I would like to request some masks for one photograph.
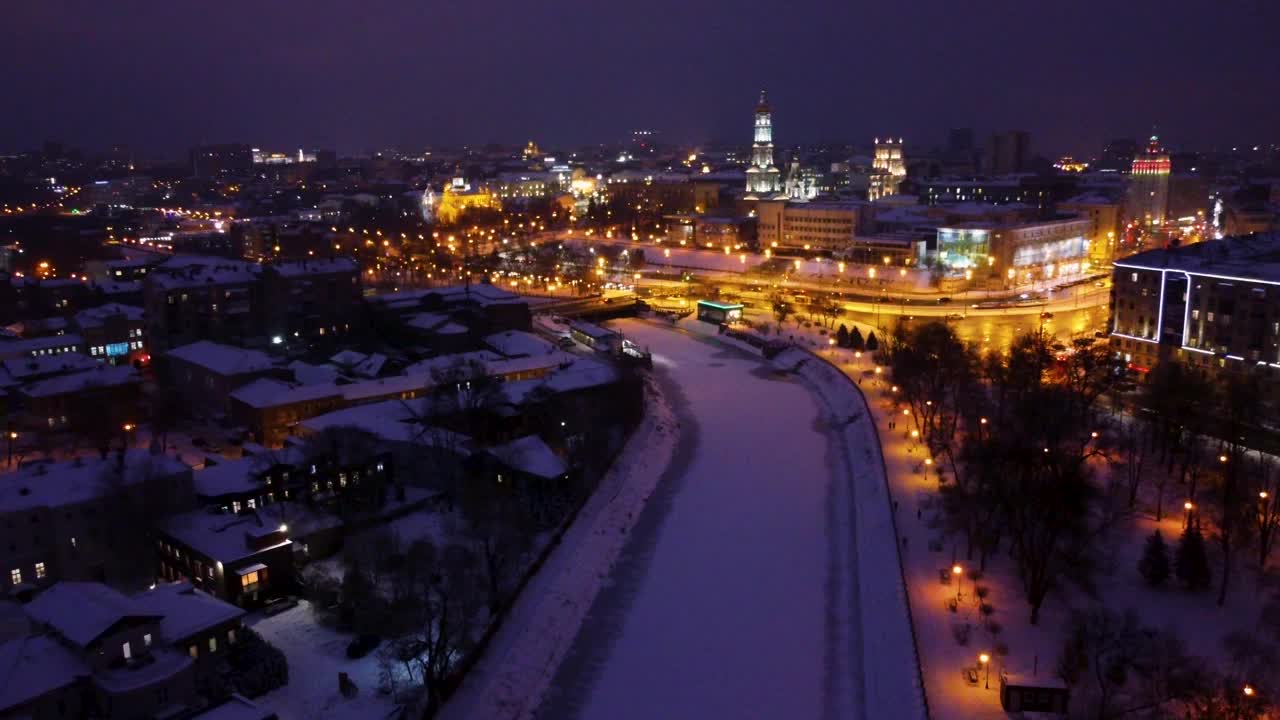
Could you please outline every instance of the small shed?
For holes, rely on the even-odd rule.
[[[742,318],[744,306],[740,304],[721,303],[709,300],[698,300],[697,305],[697,318],[702,321],[718,325],[734,322]]]
[[[1039,712],[1065,715],[1067,711],[1069,692],[1065,683],[1058,678],[1034,676],[1015,673],[1003,673],[1000,682],[1000,696],[1002,708],[1009,712]]]
[[[617,332],[583,321],[570,322],[570,335],[574,340],[600,352],[615,353],[622,347],[622,336]]]

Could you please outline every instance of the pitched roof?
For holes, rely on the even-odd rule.
[[[236,375],[267,370],[273,366],[272,358],[263,352],[226,345],[206,340],[202,340],[170,350],[168,355],[205,368],[221,375]]]
[[[509,468],[531,475],[548,479],[558,478],[567,472],[567,465],[563,459],[554,453],[538,435],[528,435],[503,444],[488,448],[487,452]]]
[[[64,581],[57,583],[38,595],[26,605],[26,613],[35,620],[52,628],[69,641],[80,647],[85,648],[124,618],[152,618],[159,619],[160,615],[137,605],[127,596],[101,583]]]
[[[37,635],[17,638],[0,644],[0,712],[4,711],[76,682],[80,677],[89,676],[89,670],[76,654],[49,635]]]
[[[111,366],[99,363],[95,368],[49,378],[31,383],[21,390],[22,394],[32,398],[53,396],[86,391],[97,388],[111,387],[141,383],[141,378],[136,369],[128,365]]]
[[[245,616],[244,610],[195,588],[191,584],[183,582],[161,584],[132,597],[135,607],[154,615],[162,616],[160,627],[162,635],[168,642],[175,643],[221,624]]]

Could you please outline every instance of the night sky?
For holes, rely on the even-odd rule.
[[[94,149],[125,142],[138,153],[176,155],[193,143],[239,141],[276,149],[319,146],[350,153],[380,148],[535,140],[547,147],[616,141],[637,127],[657,129],[670,141],[750,140],[750,114],[759,88],[768,87],[775,106],[775,139],[782,144],[826,140],[867,141],[876,134],[904,135],[909,147],[939,145],[950,126],[972,126],[980,138],[993,129],[1029,129],[1035,152],[1090,154],[1110,137],[1145,135],[1155,123],[1172,148],[1280,141],[1280,3],[1273,0],[1089,0],[1065,2],[1034,0],[889,0],[869,3],[852,0],[522,0],[226,0],[219,2],[41,1],[6,3],[0,28],[0,67],[6,68],[0,115],[0,153],[29,149],[50,138]]]

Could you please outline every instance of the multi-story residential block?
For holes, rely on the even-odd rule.
[[[231,411],[231,394],[238,388],[260,378],[281,375],[285,372],[277,369],[274,361],[266,353],[202,340],[173,349],[164,355],[161,363],[163,376],[194,410],[228,416]]]
[[[252,298],[258,279],[259,265],[243,261],[193,256],[176,256],[153,268],[144,282],[144,292],[147,328],[154,355],[198,340],[239,341],[258,333],[253,321]]]
[[[72,318],[71,325],[82,339],[90,356],[114,364],[128,363],[148,357],[145,336],[144,312],[141,307],[112,303],[77,312]]]
[[[137,518],[122,516],[142,508],[159,518],[165,511],[193,507],[190,468],[172,457],[151,454],[142,450],[130,450],[107,458],[55,463],[43,462],[0,476],[0,570],[11,589],[36,588],[61,580],[115,581],[131,575],[139,558],[122,556],[118,549],[121,523],[137,522]]]
[[[261,298],[255,314],[259,317],[261,330],[272,338],[302,338],[311,339],[344,335],[351,330],[361,311],[361,289],[359,267],[355,261],[347,258],[279,262],[264,266],[261,275]]]

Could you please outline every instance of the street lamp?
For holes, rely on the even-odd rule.
[[[958,602],[960,598],[960,578],[963,573],[963,568],[958,564],[952,566],[952,574],[956,588],[956,601]]]
[[[980,654],[978,659],[984,670],[984,688],[989,690],[989,669],[990,655],[984,652]]]
[[[1190,525],[1193,509],[1194,511],[1194,503],[1190,501],[1186,501],[1184,504],[1184,508],[1186,512],[1186,516],[1185,523],[1184,527],[1189,527]]]

